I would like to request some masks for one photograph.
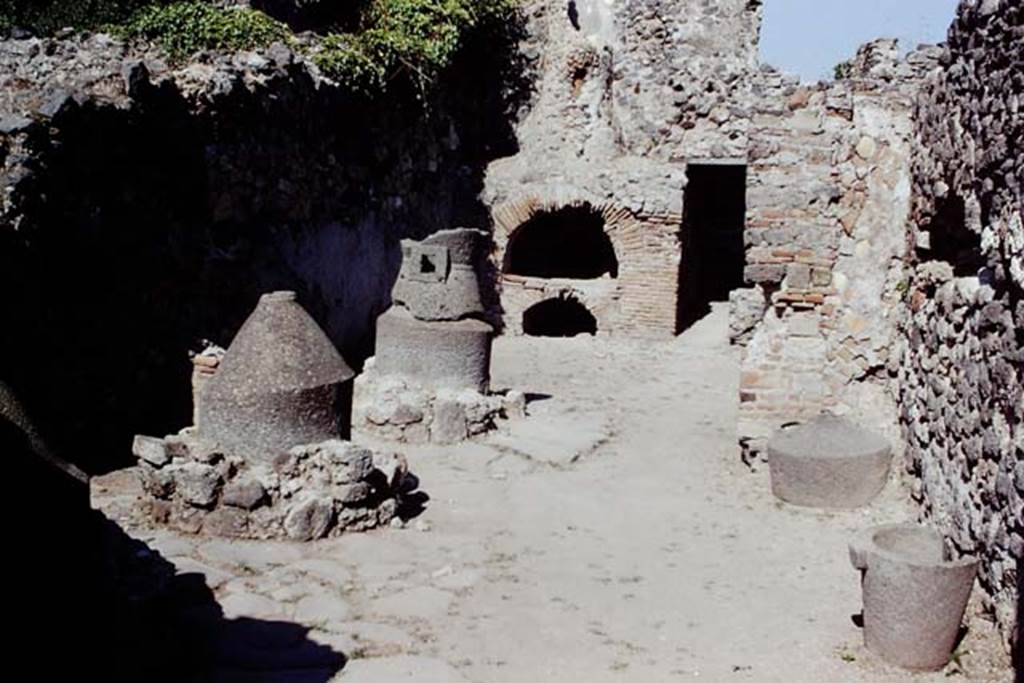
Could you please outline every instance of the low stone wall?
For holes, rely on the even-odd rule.
[[[906,286],[898,383],[901,421],[907,444],[907,469],[914,479],[914,496],[923,506],[923,517],[942,529],[956,552],[981,555],[980,582],[989,605],[1009,639],[1022,617],[1014,616],[1024,557],[1024,238],[1022,187],[1024,183],[1024,114],[1018,105],[1024,89],[1024,6],[1011,0],[962,3],[939,68],[930,75],[917,105],[913,213],[906,241],[916,249]]]
[[[353,430],[382,439],[399,442],[419,444],[424,443],[453,444],[490,431],[504,420],[525,418],[526,408],[525,394],[517,391],[509,391],[503,394],[485,394],[469,389],[440,389],[423,387],[401,376],[380,376],[377,372],[372,358],[367,361],[363,374],[356,378],[353,412]]]
[[[258,539],[279,538],[308,541],[348,531],[360,531],[389,523],[395,517],[407,470],[404,457],[396,454],[374,456],[370,450],[339,439],[295,447],[274,457],[268,466],[253,464],[198,439],[190,429],[163,439],[137,435],[133,449],[140,461],[139,472],[146,497],[137,511],[141,523],[167,525],[185,532],[215,536]]]

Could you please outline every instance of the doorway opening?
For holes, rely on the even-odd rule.
[[[746,207],[746,166],[738,164],[690,164],[687,170],[688,183],[684,195],[684,216],[680,240],[682,251],[678,281],[676,332],[681,332],[710,312],[712,302],[728,301],[730,291],[744,286],[743,274],[745,262],[744,236]]]

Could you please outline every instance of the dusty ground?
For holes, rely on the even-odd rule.
[[[409,461],[431,499],[424,513],[405,527],[306,545],[238,543],[134,531],[184,572],[203,572],[226,616],[301,623],[310,628],[308,637],[349,658],[338,677],[299,647],[252,635],[261,657],[227,656],[211,681],[471,681],[485,683],[532,681],[665,681],[697,678],[713,681],[946,681],[952,674],[978,681],[1011,680],[990,624],[973,615],[958,664],[938,674],[914,676],[886,667],[864,649],[852,616],[860,610],[859,577],[849,564],[845,543],[853,532],[873,523],[913,517],[895,481],[868,511],[824,513],[784,506],[771,497],[765,467],[753,472],[740,461],[735,443],[737,355],[725,342],[724,314],[720,310],[671,342],[632,343],[595,339],[500,339],[495,347],[494,384],[534,393],[529,419],[483,441],[452,448],[408,448]]]

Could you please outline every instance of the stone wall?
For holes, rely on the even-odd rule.
[[[599,332],[639,335],[676,333],[683,204],[687,160],[744,158],[751,76],[756,71],[760,2],[756,0],[633,0],[613,4],[597,0],[536,0],[528,4],[530,19],[526,52],[542,56],[533,99],[515,129],[521,147],[516,155],[496,161],[488,167],[484,197],[491,210],[499,259],[513,233],[537,211],[584,204],[606,216],[606,230],[615,247],[620,267],[618,278],[595,281],[546,280],[508,276],[501,278],[503,317],[510,332],[520,332],[523,310],[542,299],[572,297],[587,306],[597,319]]]
[[[824,410],[847,415],[896,439],[895,407],[888,390],[888,379],[896,372],[897,358],[892,355],[905,247],[904,226],[909,210],[912,95],[917,81],[933,62],[935,50],[920,51],[901,62],[894,41],[877,41],[860,49],[849,79],[806,87],[766,69],[760,76],[750,134],[748,181],[745,279],[755,287],[733,293],[733,336],[744,345],[741,381],[739,436],[747,451],[760,452],[766,439],[784,423],[809,419]]]
[[[190,65],[169,65],[159,53],[100,34],[54,39],[13,40],[0,43],[0,283],[11,293],[0,308],[5,329],[19,330],[0,339],[0,375],[33,402],[50,407],[40,418],[83,464],[94,470],[127,461],[132,433],[170,433],[189,423],[188,352],[206,338],[226,345],[262,291],[291,288],[353,364],[372,353],[374,319],[390,304],[389,293],[400,262],[399,240],[458,225],[486,226],[488,214],[478,197],[487,160],[516,150],[507,114],[515,96],[502,79],[501,50],[481,45],[477,56],[454,67],[451,90],[442,87],[425,106],[400,91],[376,101],[356,98],[318,74],[302,57],[281,45],[233,56],[206,54]]]
[[[1024,183],[1024,112],[1019,108],[1024,89],[1024,6],[1012,0],[962,2],[940,65],[929,77],[918,102],[913,178],[913,213],[906,241],[917,249],[911,253],[898,380],[900,415],[907,446],[907,469],[914,478],[914,496],[922,503],[924,518],[942,528],[957,552],[982,555],[980,583],[1004,632],[1010,636],[1015,624],[1015,592],[1024,559],[1024,237],[1022,187]]]

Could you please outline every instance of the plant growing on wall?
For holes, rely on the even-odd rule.
[[[513,14],[517,6],[516,0],[373,0],[364,13],[358,31],[328,34],[314,56],[314,60],[326,75],[364,93],[372,94],[384,91],[397,79],[409,78],[421,96],[452,62],[470,31],[498,27]]]
[[[158,42],[177,60],[203,50],[242,50],[262,47],[277,41],[287,41],[292,34],[287,26],[258,11],[240,7],[230,8],[220,8],[201,2],[192,0],[164,6],[151,6],[135,14],[123,28],[124,33],[131,37],[139,37]]]
[[[834,68],[833,73],[834,80],[838,81],[848,79],[852,72],[852,64],[848,61],[839,62]]]
[[[166,4],[172,0],[0,0],[0,31],[7,31],[15,27],[26,29],[38,34],[48,34],[66,27],[85,29],[122,21],[144,6]]]
[[[409,84],[420,99],[436,83],[471,37],[481,37],[491,30],[495,44],[508,42],[503,37],[512,31],[519,0],[361,0],[352,11],[359,16],[346,21],[346,26],[307,40],[305,48],[325,75],[366,96],[380,95],[396,83]],[[246,7],[226,7],[209,0],[0,0],[0,32],[18,26],[43,34],[67,27],[82,29],[104,28],[126,36],[160,44],[178,62],[199,51],[256,49],[277,41],[294,42],[290,27],[260,11]]]

